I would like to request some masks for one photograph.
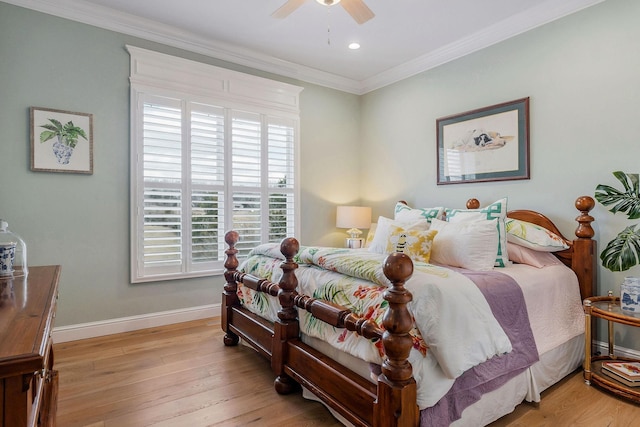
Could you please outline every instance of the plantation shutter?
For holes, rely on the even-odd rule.
[[[225,192],[224,112],[222,108],[196,104],[191,111],[191,216],[191,250],[192,270],[210,269],[214,267],[213,263],[224,258],[224,232],[225,218],[224,214]]]
[[[298,101],[299,87],[128,46],[132,58],[131,77],[131,281],[139,282],[204,276],[223,273],[226,246],[225,232],[233,229],[240,233],[239,254],[240,258],[258,244],[295,235],[297,210],[296,153],[298,141]]]
[[[232,228],[240,234],[240,243],[238,247],[242,254],[262,241],[261,231],[262,227],[262,217],[263,201],[261,188],[262,184],[262,162],[261,126],[260,115],[233,111],[232,116],[232,129],[231,133],[232,159],[233,168],[232,173],[233,209],[233,221]]]
[[[268,117],[268,181],[269,201],[268,224],[268,242],[279,241],[288,236],[294,235],[294,196],[295,180],[294,173],[295,159],[294,142],[295,144],[293,122],[290,120]]]
[[[182,217],[183,199],[182,176],[182,114],[180,101],[165,98],[150,97],[143,105],[143,178],[144,182],[143,201],[143,212],[140,218],[143,222],[142,237],[143,256],[141,260],[143,270],[149,270],[161,273],[181,271],[182,259],[182,242],[183,228]]]

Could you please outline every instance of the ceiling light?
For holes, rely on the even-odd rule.
[[[356,42],[353,42],[348,45],[348,48],[352,50],[356,50],[360,48],[360,44]]]
[[[330,6],[334,5],[340,2],[340,0],[315,0],[319,3],[323,5]]]

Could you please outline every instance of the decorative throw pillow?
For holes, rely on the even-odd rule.
[[[381,216],[379,216],[377,223],[376,230],[371,243],[368,248],[369,252],[382,253],[380,254],[386,253],[387,245],[392,225],[394,226],[401,227],[406,230],[416,230],[425,231],[429,229],[429,223],[424,219],[409,221],[397,221]]]
[[[434,230],[425,230],[407,229],[395,225],[391,225],[386,249],[386,253],[401,252],[407,255],[415,262],[420,262],[429,263],[433,240],[438,231]]]
[[[401,202],[397,202],[395,207],[394,214],[394,219],[403,221],[425,219],[430,222],[434,218],[441,219],[444,211],[444,207],[424,208],[411,208],[406,204]]]
[[[446,218],[448,222],[455,223],[472,221],[497,220],[498,241],[496,251],[495,266],[500,267],[508,266],[509,262],[508,254],[506,249],[507,237],[505,222],[507,210],[507,199],[503,198],[481,209],[468,210],[458,209],[445,209]]]
[[[561,237],[547,229],[532,223],[511,218],[507,218],[505,222],[508,242],[514,243],[537,251],[546,252],[553,252],[568,249],[569,247]]]
[[[454,223],[433,219],[431,225],[430,231],[437,231],[433,243],[431,254],[431,262],[446,265],[465,268],[471,270],[487,271],[493,269],[496,257],[495,249],[498,243],[497,219],[478,221],[470,221]]]
[[[367,235],[367,239],[366,237],[364,248],[368,248],[371,244],[375,235],[376,230],[377,226],[377,223],[371,223]]]
[[[517,244],[507,243],[507,248],[510,260],[516,263],[530,265],[534,267],[540,268],[551,265],[559,265],[563,263],[550,252],[540,252]]]

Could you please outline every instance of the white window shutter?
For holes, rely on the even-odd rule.
[[[128,46],[131,55],[132,163],[131,178],[132,282],[141,282],[218,274],[222,272],[226,246],[224,239],[225,232],[234,229],[240,233],[239,256],[245,256],[255,245],[296,235],[298,189],[296,155],[298,140],[298,95],[302,88]]]

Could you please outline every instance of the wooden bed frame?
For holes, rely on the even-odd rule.
[[[383,318],[384,331],[372,321],[363,319],[342,307],[297,293],[296,264],[293,259],[299,249],[299,243],[293,238],[284,239],[281,244],[281,250],[286,260],[282,263],[283,275],[278,284],[237,271],[239,263],[235,246],[239,239],[238,232],[231,231],[226,234],[225,286],[222,298],[222,328],[225,332],[224,343],[228,346],[237,345],[240,337],[271,362],[271,367],[276,377],[274,384],[277,392],[283,394],[293,392],[303,385],[353,425],[378,427],[399,426],[419,426],[419,411],[416,401],[416,386],[408,356],[413,342],[408,333],[412,326],[412,317],[406,306],[412,297],[403,285],[413,273],[413,264],[408,256],[400,253],[390,254],[384,261],[383,272],[393,285],[385,291],[384,296],[390,306]],[[375,384],[341,365],[300,340],[296,307],[306,310],[319,319],[336,327],[354,331],[367,338],[381,338],[387,356],[382,365],[382,373]],[[562,262],[574,270],[578,278],[582,299],[594,295],[596,283],[596,243],[592,238],[594,234],[591,224],[595,219],[588,213],[596,204],[590,196],[584,196],[576,199],[575,206],[580,213],[576,220],[578,224],[574,240],[565,239],[570,249],[554,253]],[[236,291],[238,282],[254,290],[278,297],[281,307],[275,324],[263,319],[241,307]],[[551,220],[538,212],[527,210],[508,211],[508,217],[538,224],[562,236]],[[481,206],[475,198],[466,202],[469,210]]]

